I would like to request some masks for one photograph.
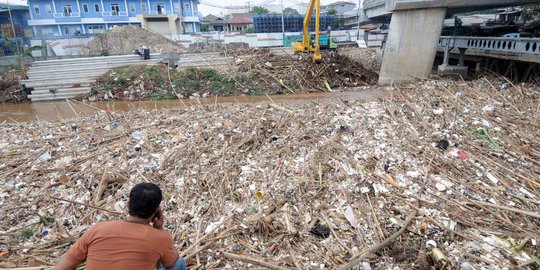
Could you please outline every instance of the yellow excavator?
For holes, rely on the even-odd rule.
[[[322,55],[320,51],[319,31],[320,25],[320,0],[310,0],[307,11],[304,18],[303,23],[303,35],[301,41],[295,41],[291,44],[295,53],[312,53],[312,61],[315,63],[320,63],[322,60]],[[315,6],[315,36],[312,41],[309,32],[309,26],[313,12]]]

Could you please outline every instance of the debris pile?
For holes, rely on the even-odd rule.
[[[326,57],[322,64],[315,64],[306,59],[300,59],[296,56],[285,54],[277,54],[265,49],[253,49],[245,48],[231,50],[226,54],[230,57],[220,57],[216,55],[215,59],[200,61],[202,68],[174,69],[169,69],[165,66],[153,66],[149,67],[135,66],[116,68],[99,78],[93,86],[93,91],[88,98],[92,100],[106,100],[113,99],[128,100],[161,99],[216,96],[243,95],[292,94],[301,92],[328,91],[350,87],[366,86],[375,84],[378,76],[375,72],[365,69],[359,62],[353,61],[345,56]]]
[[[84,55],[107,55],[130,54],[142,45],[150,49],[150,53],[177,52],[181,52],[185,50],[183,46],[176,43],[166,38],[160,34],[152,32],[144,28],[135,26],[124,26],[120,27],[114,27],[93,38],[86,44],[81,46],[81,53]]]
[[[339,54],[324,56],[322,63],[316,64],[311,62],[308,55],[289,55],[275,54],[268,50],[261,50],[259,49],[248,55],[238,57],[236,61],[239,73],[244,77],[253,78],[259,78],[255,86],[263,84],[263,88],[279,86],[290,92],[296,92],[295,88],[301,91],[332,91],[333,88],[340,88],[372,85],[377,82],[378,75],[374,72],[365,68],[361,63]]]
[[[25,98],[20,90],[19,81],[22,77],[20,70],[9,70],[5,72],[0,72],[0,103],[11,102],[19,102],[25,99]]]
[[[249,44],[242,42],[233,42],[225,44],[220,41],[212,40],[208,40],[203,42],[195,42],[188,45],[187,51],[190,53],[201,53],[216,52],[220,52],[224,53],[227,51],[232,50],[245,49],[249,48]]]
[[[0,267],[53,265],[72,243],[93,223],[125,216],[129,189],[136,183],[146,181],[158,183],[164,191],[163,209],[167,220],[166,225],[182,255],[192,264],[207,269],[246,269],[264,267],[271,269],[347,269],[352,265],[368,269],[535,269],[539,267],[540,193],[539,93],[536,88],[481,78],[473,82],[425,81],[389,91],[389,97],[380,102],[364,103],[342,100],[327,103],[235,105],[213,105],[166,110],[141,111],[118,114],[100,111],[93,117],[59,122],[33,122],[3,125],[0,137],[1,170],[0,207],[4,217],[0,221]]]

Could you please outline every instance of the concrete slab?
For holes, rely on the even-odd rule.
[[[439,65],[437,74],[440,76],[459,78],[467,78],[468,68],[467,66],[461,66],[443,65]]]

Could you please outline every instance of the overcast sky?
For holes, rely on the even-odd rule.
[[[199,0],[202,2],[199,6],[199,10],[205,15],[211,14],[218,15],[224,10],[219,8],[203,4],[206,3],[217,6],[247,6],[248,2],[251,7],[266,3],[269,5],[280,5],[281,0],[249,0],[251,1],[243,0],[231,0],[227,1],[219,0]],[[285,8],[290,7],[297,9],[300,3],[305,3],[307,6],[308,0],[283,0],[283,4]],[[321,0],[321,4],[323,5],[339,1],[343,1],[350,2],[354,3],[358,5],[358,0]]]
[[[202,2],[199,6],[199,10],[205,15],[211,14],[218,15],[222,12],[226,13],[224,9],[218,8],[220,6],[248,6],[248,0],[230,0],[226,1],[220,0],[199,0]],[[280,5],[280,0],[250,0],[249,3],[250,7],[266,3],[268,5]],[[307,4],[309,0],[283,0],[284,7],[291,7],[297,9],[301,2]],[[0,3],[4,3],[8,2],[11,4],[27,4],[27,0],[0,0]],[[341,0],[321,0],[321,4],[323,5],[339,1]],[[345,0],[345,1],[354,3],[358,5],[358,1],[352,0]],[[218,7],[213,7],[202,3],[207,3]]]

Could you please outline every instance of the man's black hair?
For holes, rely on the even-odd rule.
[[[156,185],[152,183],[139,183],[132,188],[130,192],[130,196],[129,215],[138,217],[146,219],[152,216],[156,211],[162,199],[162,192],[160,188]]]

